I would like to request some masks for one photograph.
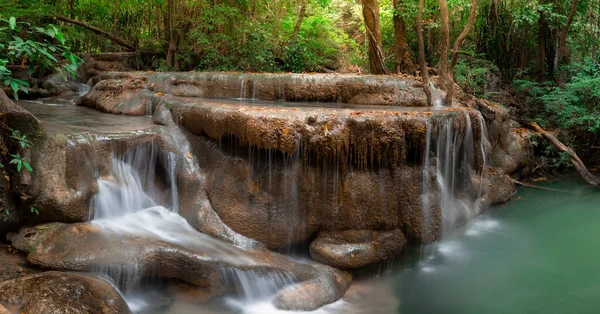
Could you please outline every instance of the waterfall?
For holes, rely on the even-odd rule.
[[[475,149],[479,149],[481,154],[481,165],[485,168],[485,150],[483,145],[486,136],[484,119],[479,115],[480,147],[476,148],[472,121],[468,112],[462,112],[462,120],[459,115],[455,116],[433,117],[431,121],[426,121],[426,144],[423,169],[423,193],[421,198],[423,213],[423,232],[430,232],[433,211],[430,196],[439,191],[439,198],[443,230],[450,230],[456,226],[464,223],[481,211],[481,196],[484,192],[482,187],[474,187],[472,179],[473,171],[479,172],[482,177],[484,169],[479,168]]]
[[[429,85],[430,89],[431,97],[435,107],[443,107],[443,98],[442,98],[440,90],[436,88],[432,81],[429,81]]]

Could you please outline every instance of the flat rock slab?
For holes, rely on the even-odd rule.
[[[93,100],[108,99],[107,94],[117,99],[125,90],[146,89],[159,93],[185,97],[220,98],[241,98],[274,101],[289,101],[322,102],[388,106],[425,106],[426,102],[421,82],[412,79],[396,76],[321,74],[285,74],[251,73],[195,72],[110,72],[99,75],[91,80],[98,87],[83,99],[83,104],[92,105]],[[110,105],[102,105],[106,108],[112,108],[114,103],[109,101]]]
[[[129,307],[115,288],[106,281],[96,276],[88,274],[50,271],[38,274],[29,275],[6,281],[0,282],[0,301],[12,308],[17,306],[19,310],[12,313],[43,314],[47,313],[72,313],[79,314],[106,313],[123,314],[130,313]],[[5,308],[5,313],[11,313],[7,308]],[[2,313],[2,305],[0,305],[0,313]]]

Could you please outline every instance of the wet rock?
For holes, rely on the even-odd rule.
[[[399,254],[406,244],[404,236],[398,228],[390,231],[349,230],[338,232],[320,232],[318,236],[311,244],[310,249],[311,257],[316,260],[325,264],[344,269],[357,268],[364,266],[381,262],[394,257]]]
[[[30,268],[25,255],[13,249],[10,245],[0,242],[0,282],[29,274],[36,272],[36,270]]]
[[[0,169],[0,233],[0,237],[1,237],[20,221],[19,220],[16,209],[14,205],[12,192],[10,189],[10,178],[4,169]]]
[[[141,96],[140,92],[145,86],[148,79],[142,76],[130,76],[121,78],[102,80],[95,85],[93,89],[80,99],[80,105],[87,106],[108,113],[134,115],[146,115],[152,112],[148,107],[150,101],[148,96]]]
[[[6,281],[0,282],[0,301],[13,305],[19,305],[18,313],[38,314],[45,313],[120,313],[130,313],[128,306],[115,288],[104,280],[92,275],[86,274],[49,271],[43,273],[25,276]]]
[[[533,159],[533,150],[528,138],[531,132],[526,129],[520,127],[518,123],[510,119],[509,113],[505,108],[487,101],[481,100],[477,102],[478,107],[486,121],[489,142],[486,146],[486,150],[488,155],[488,165],[496,169],[495,171],[501,173],[511,175],[518,177],[528,175],[532,169]]]
[[[128,97],[121,97],[120,91],[137,88],[128,83],[137,80],[148,82],[143,87],[153,92],[185,97],[222,98],[251,98],[272,101],[283,101],[330,102],[369,105],[396,106],[426,106],[425,96],[419,82],[401,77],[360,75],[300,74],[221,73],[215,72],[196,73],[192,72],[156,73],[149,72],[111,72],[102,74],[92,80],[94,83],[101,82],[93,88],[98,92],[87,95],[81,104],[94,107],[101,103],[110,94],[118,96],[119,100],[107,100],[110,104],[102,105],[102,109],[110,108]],[[132,110],[130,114],[136,114],[136,110]],[[126,80],[122,80],[124,76],[130,77]]]
[[[345,294],[350,285],[351,277],[349,273],[340,271],[331,267],[319,265],[313,265],[319,274],[314,278],[286,288],[275,296],[272,302],[277,308],[286,310],[307,311],[311,311],[327,304],[335,302]]]
[[[501,174],[493,174],[487,177],[488,185],[488,201],[492,204],[498,204],[506,202],[511,199],[513,195],[517,192],[516,187],[513,180],[509,175]]]
[[[255,270],[263,272],[274,272],[291,274],[298,280],[297,284],[276,294],[275,299],[299,298],[310,288],[313,300],[305,309],[314,309],[341,298],[345,292],[351,279],[350,275],[344,272],[322,266],[313,266],[294,262],[284,256],[266,251],[246,251],[196,232],[179,217],[177,225],[164,226],[165,231],[179,232],[173,236],[175,242],[169,242],[144,231],[121,233],[102,225],[86,224],[71,224],[52,223],[32,228],[25,228],[16,234],[9,234],[9,239],[14,247],[27,252],[29,262],[46,268],[79,271],[89,271],[95,269],[109,269],[118,273],[128,272],[127,278],[137,280],[144,277],[176,278],[199,286],[218,287],[221,283],[220,271],[223,267],[238,269],[242,271]],[[281,308],[290,309],[294,304],[288,306],[283,302],[279,304]],[[132,222],[140,218],[131,216]]]

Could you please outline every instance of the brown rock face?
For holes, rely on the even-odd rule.
[[[310,247],[311,257],[316,260],[325,264],[344,269],[356,268],[384,261],[398,255],[404,247],[406,243],[404,236],[400,230],[396,229],[395,230],[382,232],[367,230],[350,230],[339,232],[320,232],[318,237],[312,242]]]
[[[114,287],[104,280],[92,275],[76,273],[68,273],[51,271],[38,274],[26,276],[6,281],[0,282],[0,301],[20,307],[18,313],[38,314],[47,313],[75,313],[79,314],[106,313],[130,313],[128,306]]]
[[[128,278],[140,278],[154,276],[179,279],[200,286],[215,287],[221,284],[220,269],[225,268],[232,268],[244,271],[253,270],[269,273],[274,272],[294,275],[298,282],[275,295],[276,300],[289,300],[275,303],[283,309],[294,309],[298,307],[292,300],[302,297],[302,293],[310,290],[313,297],[312,303],[304,305],[303,309],[312,310],[341,298],[348,287],[351,278],[349,274],[323,265],[311,265],[296,263],[281,255],[264,251],[245,251],[229,244],[209,237],[194,230],[185,223],[174,226],[165,226],[165,230],[171,230],[177,242],[169,242],[147,233],[116,232],[112,229],[92,224],[70,224],[53,223],[32,228],[24,228],[17,234],[10,234],[9,239],[14,247],[29,253],[27,259],[33,264],[53,269],[80,271],[89,271],[100,268],[132,272]]]

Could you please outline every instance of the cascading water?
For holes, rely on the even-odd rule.
[[[433,103],[435,107],[442,107],[443,105],[443,101],[440,90],[436,88],[434,84],[430,80],[429,84],[431,96]]]
[[[101,228],[106,232],[155,239],[207,254],[209,256],[219,256],[232,265],[242,265],[246,267],[256,264],[255,260],[236,247],[201,233],[196,230],[182,217],[177,213],[179,204],[176,184],[177,156],[174,152],[160,152],[158,144],[152,143],[129,148],[122,154],[113,154],[111,162],[112,167],[111,176],[98,179],[98,192],[92,201],[93,219],[91,223]],[[250,304],[254,302],[268,302],[272,295],[282,288],[297,281],[294,275],[273,270],[268,271],[256,270],[242,270],[231,267],[221,267],[221,281],[240,295],[235,298],[229,298],[230,302],[237,304]],[[146,311],[148,307],[157,306],[150,298],[147,289],[141,281],[146,271],[136,263],[129,265],[97,265],[94,270],[110,277],[121,290],[133,311],[138,312]]]
[[[483,192],[482,187],[473,187],[473,170],[483,175],[485,164],[485,150],[483,146],[485,141],[485,123],[482,117],[478,116],[480,135],[480,146],[481,162],[476,162],[476,143],[473,133],[473,127],[470,115],[464,111],[464,120],[457,117],[432,118],[439,120],[426,122],[426,145],[423,172],[423,187],[422,202],[425,230],[430,226],[432,213],[430,195],[439,190],[439,200],[444,229],[449,229],[465,222],[481,211],[481,196]],[[430,163],[434,163],[435,174],[431,173]],[[462,120],[464,125],[457,126]],[[435,181],[430,180],[434,177]]]

